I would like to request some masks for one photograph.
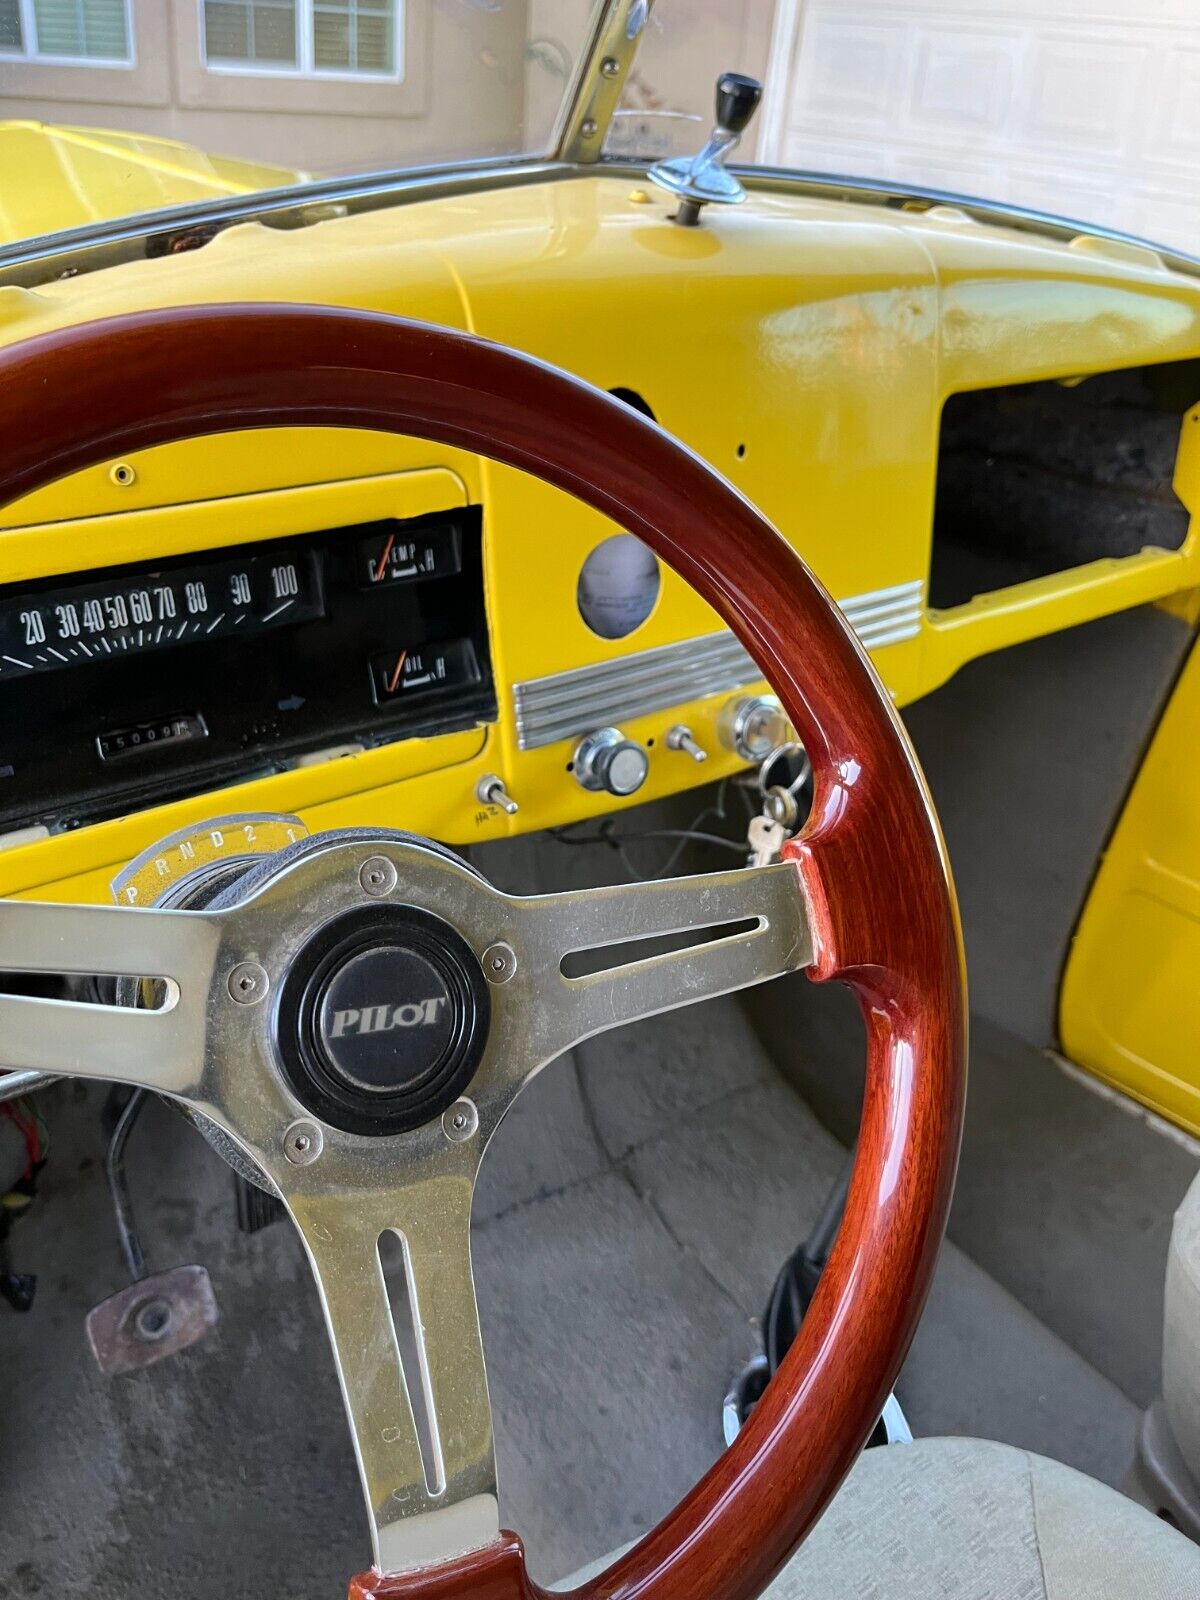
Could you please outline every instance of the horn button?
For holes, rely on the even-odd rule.
[[[460,1095],[474,1075],[486,1045],[490,1012],[488,987],[473,951],[448,923],[415,907],[390,906],[357,910],[327,924],[301,949],[282,985],[276,1022],[279,1053],[288,1083],[302,1103],[325,1122],[355,1134],[380,1135],[409,1131],[440,1116]]]

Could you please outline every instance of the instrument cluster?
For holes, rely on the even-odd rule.
[[[384,519],[278,540],[238,544],[194,558],[116,567],[0,589],[0,830],[38,836],[321,758],[493,720],[496,707],[483,589],[480,512],[469,508],[412,519]]]

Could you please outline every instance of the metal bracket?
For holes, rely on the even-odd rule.
[[[581,63],[571,94],[566,98],[566,116],[558,132],[555,153],[557,159],[586,165],[599,162],[606,136],[649,17],[652,0],[625,0],[606,8]]]

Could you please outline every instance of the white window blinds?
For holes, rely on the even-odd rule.
[[[216,67],[293,71],[305,75],[364,75],[389,77],[398,75],[399,0],[203,0],[205,61]]]
[[[296,0],[206,0],[204,12],[206,58],[211,62],[217,62],[298,66]]]
[[[313,49],[314,65],[317,70],[326,70],[389,74],[394,71],[393,18],[392,0],[313,0]]]
[[[130,56],[130,24],[124,0],[35,0],[30,9],[34,14],[35,50],[39,56],[60,56],[68,61],[127,61]]]
[[[132,58],[131,32],[127,0],[0,0],[0,51],[53,61],[106,62],[128,63]]]

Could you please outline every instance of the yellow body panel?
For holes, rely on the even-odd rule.
[[[150,135],[22,121],[0,121],[0,244],[165,207],[247,194],[296,182],[305,175],[284,168],[207,155],[183,143]]]
[[[194,253],[127,264],[30,290],[0,288],[0,340],[16,341],[49,328],[153,306],[232,300],[298,300],[385,310],[470,329],[555,362],[601,386],[636,389],[664,424],[735,482],[777,524],[841,601],[928,577],[940,408],[955,390],[1200,355],[1200,283],[1147,260],[1130,261],[994,227],[772,192],[688,231],[669,224],[667,197],[633,203],[627,179],[598,175],[379,209],[287,231],[243,223]],[[668,572],[652,616],[627,640],[605,641],[586,629],[574,599],[582,559],[613,527],[555,491],[464,453],[365,433],[289,429],[185,442],[131,456],[132,484],[114,483],[109,462],[44,490],[0,514],[0,583],[352,521],[363,504],[407,506],[433,485],[484,508],[486,586],[500,711],[496,725],[291,772],[0,852],[0,893],[99,896],[110,868],[179,823],[232,807],[297,810],[310,825],[399,824],[457,843],[600,815],[615,801],[583,792],[568,771],[573,740],[522,752],[513,715],[512,684],[716,631],[716,616]],[[911,637],[876,650],[878,668],[900,704],[929,692],[969,658],[1094,615],[1200,588],[1200,544],[1195,527],[1182,549],[1096,564],[921,619]],[[651,745],[650,776],[637,801],[678,791],[737,769],[715,736],[722,696],[695,703],[681,682],[679,705],[621,726]],[[499,772],[522,808],[513,819],[473,799],[482,773]],[[664,746],[666,729],[685,720],[711,755],[703,768]],[[1180,493],[1196,506],[1196,429],[1187,428],[1180,451]]]
[[[1200,1028],[1197,1010],[1200,973],[1200,646],[1194,646],[1157,730],[1091,890],[1068,960],[1061,995],[1060,1033],[1066,1054],[1120,1089],[1200,1135]]]

